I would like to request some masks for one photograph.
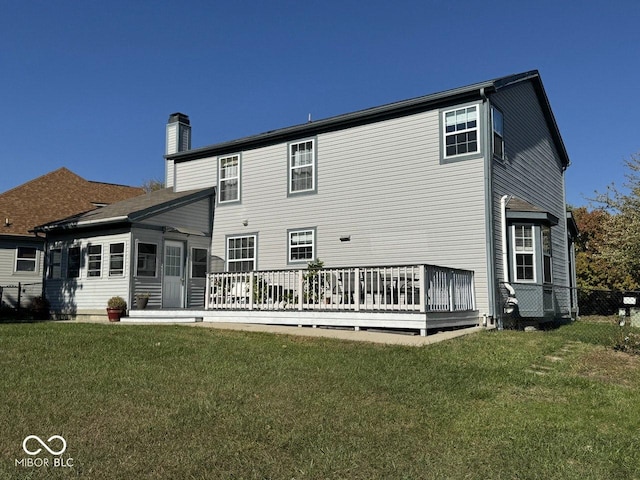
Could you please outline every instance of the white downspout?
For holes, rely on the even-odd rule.
[[[501,226],[502,248],[503,276],[503,282],[507,283],[509,282],[508,259],[508,247],[507,232],[506,211],[506,207],[507,203],[510,198],[509,194],[501,197],[500,205],[501,207]]]

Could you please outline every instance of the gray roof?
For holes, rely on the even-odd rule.
[[[556,216],[528,202],[517,197],[511,197],[507,203],[506,207],[507,209],[507,218],[515,220],[528,221],[540,221],[547,222],[553,225],[558,224],[559,220]]]
[[[215,194],[215,188],[208,188],[178,192],[174,192],[172,188],[166,188],[125,200],[78,215],[35,227],[33,231],[42,232],[88,226],[116,223],[133,223],[163,212],[168,211]]]
[[[538,98],[544,115],[565,168],[569,165],[570,161],[560,134],[538,71],[533,70],[466,86],[415,98],[306,123],[274,130],[251,136],[168,155],[164,158],[179,162],[236,152],[242,150],[256,148],[277,143],[289,141],[306,136],[310,136],[408,115],[458,102],[470,101],[517,83],[531,81]]]

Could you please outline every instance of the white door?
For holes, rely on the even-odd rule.
[[[180,308],[184,306],[184,286],[185,282],[184,275],[184,247],[182,242],[166,241],[164,249],[164,266],[163,287],[162,304],[164,308]]]

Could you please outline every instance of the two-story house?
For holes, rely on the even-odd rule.
[[[106,247],[113,228],[124,228],[127,236],[123,287],[109,292],[123,295],[132,303],[135,292],[152,284],[157,306],[216,308],[216,296],[228,297],[233,289],[239,308],[259,307],[258,292],[268,290],[271,303],[307,310],[308,294],[278,279],[265,290],[256,283],[256,275],[215,290],[226,277],[221,273],[301,270],[318,259],[334,272],[323,277],[332,292],[328,303],[350,305],[346,310],[362,313],[353,291],[363,296],[393,289],[405,298],[404,305],[422,303],[419,313],[425,313],[436,294],[432,275],[379,268],[393,266],[439,266],[473,274],[473,322],[495,318],[501,314],[506,281],[516,291],[521,316],[540,319],[571,314],[573,277],[563,178],[569,160],[538,71],[532,71],[195,149],[190,149],[191,126],[187,115],[171,114],[167,128],[165,201],[142,213],[136,204],[115,214],[118,204],[102,210],[103,218],[80,217],[74,221],[43,226],[54,258],[64,259],[64,241],[72,245],[82,235],[90,246],[98,234]],[[193,272],[208,277],[205,299],[200,299],[203,289],[192,282]],[[417,297],[408,302],[409,275],[416,284]],[[92,280],[89,268],[76,277],[86,287]],[[64,260],[52,262],[61,278],[65,278]],[[394,302],[381,294],[375,311]],[[347,281],[346,268],[356,269],[359,280]],[[142,225],[143,217],[145,237],[134,234]],[[110,274],[103,268],[100,277],[110,281]],[[224,301],[224,309],[234,309],[233,302]],[[273,316],[273,322],[282,323],[283,316]],[[56,296],[53,283],[47,295]],[[367,275],[375,275],[375,289]],[[260,283],[275,278],[260,276]]]

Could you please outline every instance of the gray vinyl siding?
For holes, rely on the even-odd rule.
[[[514,195],[556,216],[560,223],[552,228],[553,282],[555,286],[564,287],[569,286],[567,233],[566,226],[566,208],[564,192],[564,177],[561,160],[551,135],[532,85],[526,81],[499,91],[491,97],[490,101],[500,109],[504,115],[504,132],[506,161],[493,161],[493,205],[497,277],[500,281],[504,278],[501,257],[502,247],[500,213],[500,200],[503,195]],[[557,298],[562,307],[567,307],[568,295],[560,289]]]
[[[143,224],[177,228],[181,227],[201,232],[206,234],[210,233],[211,217],[211,210],[210,199],[206,198],[192,203],[146,219],[141,222]]]
[[[110,234],[106,231],[103,235],[79,238],[73,238],[69,236],[59,237],[50,240],[49,249],[62,247],[62,266],[63,278],[46,279],[46,293],[51,306],[52,310],[65,313],[80,313],[91,310],[98,310],[105,311],[108,299],[114,296],[122,296],[130,305],[129,292],[129,265],[127,261],[131,247],[131,237],[129,233],[120,233]],[[124,276],[109,276],[109,246],[116,243],[124,243],[125,251]],[[101,277],[87,277],[87,249],[88,245],[102,245]],[[68,247],[79,246],[81,250],[80,276],[76,278],[65,278],[68,255]]]
[[[172,187],[174,186],[175,178],[174,172],[175,168],[174,161],[172,160],[166,160],[165,163],[165,187],[167,188]]]
[[[439,111],[427,112],[319,135],[317,139],[317,192],[309,195],[287,196],[288,166],[287,142],[242,152],[242,204],[216,209],[212,247],[215,265],[221,267],[226,256],[225,237],[258,232],[258,270],[292,268],[287,266],[287,230],[314,227],[317,233],[317,256],[328,266],[353,266],[427,263],[476,271],[477,302],[482,313],[488,309],[484,172],[484,160],[480,158],[440,165]],[[349,243],[339,241],[343,236],[351,236]]]
[[[26,306],[32,297],[42,295],[42,274],[44,266],[44,260],[43,243],[27,238],[16,238],[15,240],[11,239],[0,239],[0,287],[9,287],[4,289],[0,300],[13,307],[17,303],[18,293],[18,283],[26,291],[21,294],[21,305]],[[31,247],[36,248],[36,268],[34,272],[16,272],[16,259],[18,246],[23,247]]]
[[[216,186],[217,176],[217,159],[214,157],[208,158],[198,159],[186,162],[180,162],[175,165],[175,191],[178,192],[191,190],[193,189],[208,188]]]

